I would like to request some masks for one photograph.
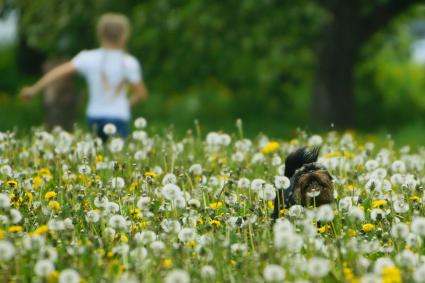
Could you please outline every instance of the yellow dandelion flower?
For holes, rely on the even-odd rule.
[[[128,237],[126,235],[122,234],[121,233],[120,239],[122,242],[127,243],[128,243]]]
[[[411,196],[410,199],[412,202],[416,203],[420,201],[420,197],[416,196]]]
[[[212,202],[214,203],[210,203],[210,208],[214,209],[218,209],[222,207],[223,203],[221,202]]]
[[[57,271],[53,271],[49,276],[48,274],[47,281],[49,283],[53,283],[58,281],[59,276],[59,272]]]
[[[57,194],[57,193],[53,191],[50,191],[46,193],[44,197],[46,198],[44,199],[49,199],[54,198]]]
[[[281,209],[279,212],[279,216],[283,216],[289,212],[289,209],[288,209],[284,208],[286,209]]]
[[[198,218],[197,220],[197,224],[200,225],[202,225],[204,222],[202,218]]]
[[[42,168],[38,170],[38,175],[42,176],[43,177],[51,177],[52,175],[49,169],[47,168]]]
[[[268,208],[273,209],[274,209],[274,202],[272,201],[268,201],[267,204]]]
[[[16,187],[18,183],[17,182],[16,180],[10,180],[6,182],[7,186],[12,187]]]
[[[96,154],[96,163],[99,163],[103,161],[104,159],[102,155],[98,154],[97,156]]]
[[[365,232],[369,232],[375,229],[375,225],[370,223],[366,223],[368,224],[364,224],[362,227],[362,230]]]
[[[331,228],[331,226],[329,225],[325,225],[321,227],[316,230],[320,233],[324,233],[330,230]]]
[[[216,220],[212,220],[208,222],[210,223],[209,224],[218,228],[218,226],[219,228],[221,224],[220,221]]]
[[[32,182],[35,189],[39,189],[44,183],[43,179],[39,176],[36,176],[32,178]]]
[[[148,221],[143,221],[139,223],[140,228],[143,228],[141,229],[148,227],[149,223]]]
[[[51,209],[56,210],[56,211],[60,209],[60,203],[57,201],[52,200],[52,201],[49,202],[48,205]]]
[[[4,231],[2,230],[0,230],[0,240],[3,240],[4,238]]]
[[[150,177],[155,178],[159,175],[154,172],[150,171],[147,172],[145,172],[144,175],[146,177]]]
[[[401,273],[399,269],[397,267],[393,266],[391,266],[383,268],[382,273],[382,282],[385,283],[401,283],[402,281]]]
[[[278,148],[279,150],[280,144],[277,142],[273,141],[268,143],[261,149],[261,152],[264,154],[269,154],[275,152]]]
[[[165,259],[161,262],[163,263],[161,264],[163,268],[168,269],[172,267],[173,265],[173,263],[171,259]]]
[[[298,140],[296,139],[292,139],[292,141],[291,139],[289,143],[292,145],[297,145],[298,144]]]
[[[357,231],[356,231],[353,229],[349,229],[347,234],[348,234],[349,237],[353,237],[357,236]]]
[[[31,235],[41,235],[47,233],[48,231],[49,230],[47,225],[43,225],[37,228],[32,232],[31,231]]]
[[[8,230],[10,233],[14,233],[21,232],[23,231],[23,227],[18,225],[14,225],[16,226],[10,226]]]
[[[372,203],[372,207],[375,208],[379,208],[385,206],[386,206],[387,202],[386,200],[374,200]]]
[[[131,231],[134,232],[139,231],[140,230],[140,226],[138,225],[131,225],[130,228]]]

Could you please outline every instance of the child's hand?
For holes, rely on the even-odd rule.
[[[21,91],[20,94],[19,94],[22,99],[27,101],[31,100],[33,96],[37,93],[37,90],[32,86],[28,87],[24,87]]]

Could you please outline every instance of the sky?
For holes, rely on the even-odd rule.
[[[16,13],[11,13],[6,17],[0,20],[0,45],[6,45],[11,43],[15,40],[16,36],[17,28],[17,17]]]

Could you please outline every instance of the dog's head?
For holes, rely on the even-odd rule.
[[[319,206],[333,202],[334,198],[334,190],[331,176],[326,169],[326,168],[318,163],[310,163],[303,166],[297,170],[292,178],[292,183],[295,203],[304,206]]]

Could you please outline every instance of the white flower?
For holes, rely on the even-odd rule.
[[[123,149],[124,145],[124,140],[121,138],[115,138],[113,139],[112,139],[109,145],[109,148],[111,152],[115,153],[119,152]]]
[[[37,263],[35,265],[34,270],[37,276],[44,277],[48,276],[49,275],[55,270],[53,262],[52,262],[49,260],[44,259],[37,261]]]
[[[22,216],[19,210],[15,209],[12,209],[9,211],[10,215],[10,219],[12,223],[16,224],[18,223],[22,220]]]
[[[181,229],[178,235],[178,237],[180,241],[185,242],[190,241],[195,239],[197,235],[195,230],[191,228],[184,228],[182,229]]]
[[[285,271],[280,265],[272,264],[268,264],[265,268],[263,272],[263,276],[266,282],[281,282],[284,280],[285,276]]]
[[[165,246],[165,244],[161,241],[154,241],[150,243],[150,248],[152,249],[154,253],[158,254],[164,250]]]
[[[87,211],[86,217],[86,221],[90,223],[95,223],[99,221],[100,217],[99,213],[97,211],[93,210],[92,210],[88,212]]]
[[[332,207],[329,205],[321,205],[317,210],[317,214],[316,214],[318,221],[326,222],[330,222],[332,221],[334,217],[334,213]]]
[[[156,239],[156,235],[153,231],[149,231],[149,230],[147,231],[139,232],[134,235],[136,236],[134,236],[137,243],[142,244],[148,244],[152,242]]]
[[[62,271],[59,276],[59,283],[79,283],[80,281],[80,277],[79,273],[72,269],[66,269]]]
[[[352,206],[352,198],[350,197],[346,197],[342,198],[339,202],[339,208],[344,211],[349,211]]]
[[[83,164],[85,165],[80,165],[78,168],[79,173],[83,175],[87,175],[91,173],[91,169],[90,166]]]
[[[249,179],[245,178],[240,178],[237,183],[238,188],[245,189],[249,188],[251,183]]]
[[[416,217],[412,219],[411,228],[412,232],[419,236],[425,236],[425,217]]]
[[[382,270],[387,267],[393,267],[394,265],[393,261],[390,258],[386,257],[381,257],[376,260],[374,266],[374,272],[377,274],[381,274]]]
[[[368,160],[365,164],[365,168],[370,172],[376,169],[379,165],[379,163],[375,160]]]
[[[116,188],[120,189],[124,188],[125,184],[125,182],[123,178],[121,177],[113,177],[111,181],[111,187],[115,189]]]
[[[174,200],[181,196],[182,194],[182,193],[180,189],[177,185],[173,184],[166,184],[162,189],[162,194],[165,199],[170,200]]]
[[[10,241],[0,240],[0,261],[7,261],[13,258],[15,254],[15,248],[12,243],[8,242]]]
[[[268,184],[267,184],[259,190],[258,191],[258,196],[263,200],[267,201],[274,200],[276,196],[276,192],[274,187],[272,185]]]
[[[262,179],[254,179],[251,183],[251,189],[254,191],[258,191],[267,183]]]
[[[125,218],[121,215],[113,215],[109,220],[109,224],[112,228],[117,229],[124,229],[128,226],[127,225]]]
[[[314,135],[310,137],[308,141],[308,145],[311,146],[318,146],[322,145],[323,141],[322,137],[318,135]]]
[[[238,151],[233,154],[232,155],[232,160],[239,163],[240,162],[242,162],[245,158],[245,154],[241,152]]]
[[[264,161],[265,159],[264,155],[261,153],[257,153],[253,155],[251,160],[252,164],[256,164]]]
[[[50,219],[47,224],[48,228],[53,231],[61,231],[65,229],[65,225],[63,221],[61,220],[54,219]]]
[[[115,125],[111,123],[106,123],[108,124],[105,124],[103,128],[103,132],[107,135],[114,135],[116,133],[117,129]]]
[[[94,205],[99,208],[106,207],[108,203],[109,202],[107,197],[105,196],[101,196],[103,197],[96,196],[94,200]]]
[[[397,160],[393,162],[391,166],[392,171],[399,173],[404,173],[406,170],[406,166],[404,162],[400,160]]]
[[[105,213],[108,214],[112,213],[116,213],[118,212],[120,208],[118,204],[113,202],[108,202],[105,207]]]
[[[394,238],[398,239],[402,239],[406,238],[409,233],[409,229],[408,225],[402,222],[398,222],[400,223],[395,223],[391,228],[391,234]]]
[[[147,126],[147,122],[145,118],[141,117],[137,118],[134,122],[135,127],[138,129],[145,128]]]
[[[151,201],[151,198],[149,197],[140,197],[137,203],[137,207],[141,210],[145,210],[143,209],[147,208],[147,203],[148,205]]]
[[[395,199],[393,202],[394,211],[397,213],[405,213],[409,211],[409,204],[402,199]]]
[[[419,260],[419,259],[418,255],[409,250],[403,250],[401,253],[397,254],[396,259],[397,264],[404,267],[409,267],[416,266]]]
[[[134,159],[139,161],[141,160],[145,160],[147,157],[147,152],[143,150],[139,150],[135,152],[134,155]]]
[[[190,282],[190,278],[189,274],[185,271],[181,269],[174,269],[167,274],[164,280],[165,283],[188,283]]]
[[[277,155],[275,154],[272,159],[272,161],[271,161],[273,166],[279,166],[282,162],[281,158]]]
[[[162,184],[164,185],[169,184],[176,184],[177,182],[177,177],[172,173],[169,173],[165,174],[162,180]]]
[[[10,207],[10,199],[8,195],[3,193],[0,193],[0,209],[6,209]]]
[[[308,274],[313,278],[322,278],[328,274],[330,267],[329,261],[325,259],[317,257],[313,257],[308,261],[307,270]]]
[[[230,248],[231,248],[231,252],[235,254],[239,254],[237,253],[243,254],[247,252],[248,248],[245,244],[239,243],[234,243],[236,244],[232,244]]]
[[[420,283],[425,283],[425,263],[424,263],[417,268],[416,269],[413,274],[413,278],[415,282]]]
[[[161,222],[161,226],[164,231],[168,233],[171,232],[178,233],[181,229],[181,225],[177,220],[173,220],[165,219]]]
[[[189,168],[189,172],[193,174],[194,175],[198,176],[202,174],[202,166],[199,164],[194,164]]]
[[[274,184],[277,189],[285,189],[289,188],[290,184],[290,179],[285,176],[275,176]]]
[[[216,272],[214,267],[210,265],[206,265],[201,268],[201,277],[205,280],[210,280],[215,278]]]

